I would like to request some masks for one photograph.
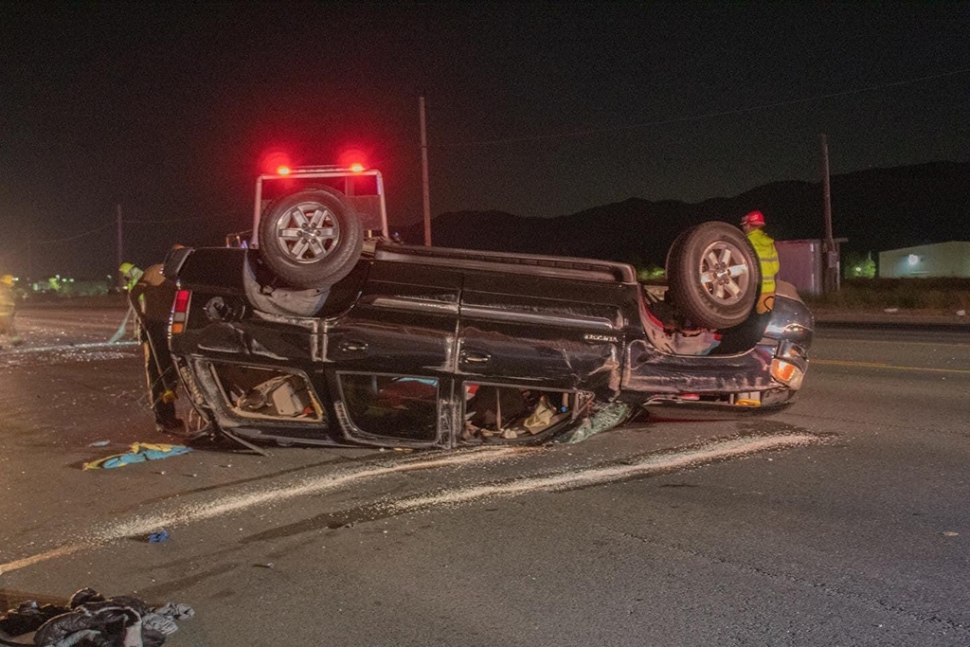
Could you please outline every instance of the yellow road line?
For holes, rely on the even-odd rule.
[[[904,371],[916,371],[959,374],[963,374],[970,375],[970,370],[962,369],[950,369],[926,367],[898,366],[882,363],[839,360],[811,359],[811,363],[816,364],[836,366],[854,367],[884,369]]]
[[[905,345],[945,346],[962,347],[970,347],[970,343],[930,342],[923,341],[889,340],[870,340],[862,339],[840,338],[818,336],[815,341],[823,341],[827,342],[831,341],[838,342],[863,343],[870,344]]]

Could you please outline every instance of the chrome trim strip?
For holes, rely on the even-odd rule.
[[[333,373],[337,383],[338,397],[333,399],[334,408],[345,438],[354,441],[369,444],[382,444],[392,439],[398,446],[407,447],[429,447],[441,444],[443,431],[442,426],[442,378],[435,376],[405,375],[398,373],[358,371],[359,370],[343,371],[338,370]],[[436,383],[436,421],[435,438],[429,441],[399,438],[392,436],[383,436],[366,431],[357,426],[349,412],[345,403],[344,385],[342,378],[345,374],[349,376],[390,377],[402,377],[420,379],[433,379]]]
[[[478,260],[450,257],[438,257],[427,255],[403,253],[382,249],[377,251],[376,258],[378,260],[427,265],[442,266],[454,269],[468,269],[540,276],[554,278],[559,278],[614,283],[618,282],[616,275],[608,269],[594,269],[586,270],[504,262],[499,257],[494,260]]]
[[[474,306],[463,305],[461,309],[463,320],[466,316],[493,321],[532,324],[541,324],[564,327],[613,331],[617,328],[614,323],[603,317],[588,317],[576,315],[550,315],[489,308]]]
[[[438,314],[444,313],[457,315],[459,311],[458,304],[424,299],[418,300],[405,299],[392,297],[363,297],[360,302],[375,307],[399,310],[427,312]]]

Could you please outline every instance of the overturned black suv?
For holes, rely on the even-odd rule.
[[[805,374],[814,321],[792,287],[781,283],[770,316],[752,313],[760,280],[757,258],[740,229],[715,221],[685,231],[668,254],[669,288],[644,289],[629,265],[595,260],[408,246],[388,241],[381,174],[324,167],[259,178],[252,234],[234,238],[241,246],[176,250],[166,261],[165,273],[179,284],[170,327],[170,344],[181,380],[195,409],[216,429],[245,439],[335,445],[358,444],[413,447],[450,447],[485,443],[524,444],[577,439],[643,411],[667,418],[698,418],[776,412],[789,405]],[[268,201],[271,179],[279,196]]]

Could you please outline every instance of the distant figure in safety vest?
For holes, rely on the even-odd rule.
[[[763,314],[770,312],[773,308],[776,289],[775,278],[780,268],[778,253],[773,239],[764,232],[765,221],[763,213],[759,211],[751,211],[742,218],[741,226],[756,252],[759,260],[761,275],[761,289],[759,298],[756,305],[756,313]]]
[[[6,335],[11,345],[16,346],[22,343],[22,339],[18,336],[14,321],[14,317],[18,299],[14,289],[15,280],[13,276],[9,274],[5,274],[0,279],[0,336]]]

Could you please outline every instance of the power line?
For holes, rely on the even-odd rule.
[[[101,232],[108,228],[106,225],[101,227],[89,230],[77,235],[68,237],[51,239],[30,239],[26,242],[14,248],[6,250],[0,250],[0,254],[11,255],[15,254],[30,247],[42,244],[58,243],[67,242],[80,239],[91,235],[95,233]]]
[[[89,236],[89,235],[103,231],[109,227],[103,225],[102,227],[90,230],[75,236],[55,239],[37,240],[29,240],[26,246],[33,246],[38,244],[57,243],[68,242]]]
[[[24,243],[17,247],[5,250],[0,250],[0,255],[5,255],[9,256],[17,254],[23,250],[27,249],[30,243]]]
[[[101,227],[89,230],[73,236],[60,238],[44,239],[30,239],[16,247],[9,249],[0,249],[0,254],[9,256],[16,254],[32,246],[43,244],[51,244],[69,242],[80,239],[113,227],[115,225],[106,225]],[[185,222],[195,222],[208,219],[204,217],[176,219],[124,219],[123,223],[140,224],[171,224]]]
[[[912,84],[969,73],[970,67],[944,73],[843,91],[790,100],[775,102],[748,107],[641,123],[621,126],[598,128],[590,128],[566,132],[516,137],[500,138],[485,140],[438,144],[432,148],[446,148],[513,143],[575,137],[594,134],[616,132],[728,116],[842,97]]]

